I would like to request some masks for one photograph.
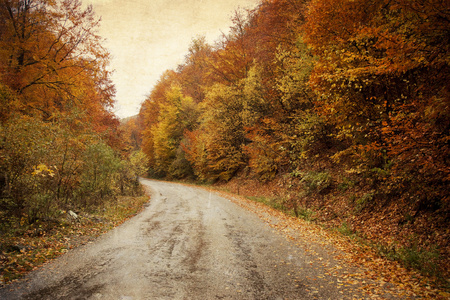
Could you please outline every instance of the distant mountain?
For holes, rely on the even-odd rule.
[[[127,117],[125,118],[121,118],[120,121],[121,124],[125,124],[131,120],[139,118],[138,117],[138,115],[134,115],[134,116]]]

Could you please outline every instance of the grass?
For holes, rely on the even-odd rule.
[[[353,188],[356,184],[356,182],[352,180],[345,177],[344,177],[341,182],[337,185],[337,188],[342,192],[344,192],[351,188]]]
[[[315,216],[315,212],[313,210],[305,208],[299,207],[297,209],[297,217],[307,221],[310,222],[312,222],[316,220]]]
[[[369,247],[375,250],[375,252],[380,256],[400,263],[405,267],[417,270],[422,274],[426,276],[432,276],[438,279],[442,282],[445,281],[439,269],[438,263],[440,259],[440,254],[435,245],[427,249],[420,248],[416,243],[411,243],[411,245],[398,247],[394,245],[386,246],[380,243],[374,243],[369,241],[356,232],[352,230],[346,222],[343,222],[340,226],[335,228],[336,231],[345,236],[349,237],[362,247]]]
[[[438,266],[436,262],[438,262],[440,257],[439,253],[435,248],[430,250],[424,249],[420,249],[415,245],[409,247],[403,247],[399,249],[398,254],[398,259],[411,268],[418,269],[421,273],[430,275],[440,277],[440,274]]]
[[[407,246],[395,247],[395,245],[388,247],[378,244],[374,246],[377,250],[380,255],[389,259],[397,261],[401,263],[405,266],[409,268],[415,269],[419,271],[423,274],[432,276],[444,281],[445,281],[439,269],[438,263],[440,259],[440,255],[438,251],[436,246],[432,246],[428,249],[420,248],[417,244],[413,243]]]
[[[284,206],[282,202],[275,198],[261,197],[251,196],[247,196],[247,198],[253,201],[257,202],[262,203],[268,206],[281,211],[286,212],[288,211],[286,207]]]
[[[277,198],[272,198],[257,196],[259,197],[253,196],[245,196],[250,200],[264,204],[270,207],[283,212],[288,215],[302,219],[311,222],[315,220],[314,215],[316,214],[313,210],[305,208],[298,206],[296,209],[290,208],[286,205],[284,200],[281,200]]]
[[[340,233],[345,236],[353,237],[356,233],[352,230],[346,222],[343,222],[340,226],[335,229]]]

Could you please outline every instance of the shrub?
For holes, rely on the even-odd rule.
[[[308,194],[315,193],[320,194],[326,192],[332,185],[332,178],[329,172],[325,171],[326,172],[318,172],[310,171],[312,172],[302,173],[302,177],[301,182],[304,186],[305,188],[305,192]]]
[[[129,160],[122,160],[120,165],[119,172],[119,176],[118,185],[120,190],[120,194],[125,196],[132,195],[130,196],[138,195],[142,195],[142,190],[139,183],[139,176],[143,176],[147,174],[148,170],[148,159],[146,155],[141,151],[135,151],[130,155]]]
[[[118,193],[116,185],[118,181],[118,172],[121,166],[121,160],[115,155],[114,150],[103,142],[98,142],[98,143],[90,145],[86,150],[83,157],[84,161],[83,169],[81,175],[81,184],[76,194],[83,199],[84,205],[97,205],[107,198],[115,197]]]

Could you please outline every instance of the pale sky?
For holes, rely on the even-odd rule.
[[[204,35],[211,45],[219,38],[222,32],[226,33],[232,24],[231,17],[237,8],[254,8],[261,0],[84,0],[84,4],[93,4],[96,15],[102,18],[99,34],[106,39],[104,46],[112,53],[111,68],[115,70],[112,78],[117,90],[115,112],[118,117],[123,118],[137,114],[142,103],[164,71],[168,69],[174,69],[182,63],[193,38]]]

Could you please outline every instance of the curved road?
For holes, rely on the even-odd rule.
[[[290,242],[255,215],[230,201],[206,190],[170,183],[142,180],[152,191],[151,201],[143,212],[100,238],[94,243],[80,247],[53,261],[19,282],[0,290],[0,299],[350,299],[355,297],[355,289],[343,291],[339,278],[328,273],[325,268],[319,267],[317,254],[308,254],[300,247]],[[325,259],[327,266],[332,266],[336,262],[321,249],[320,260]]]

